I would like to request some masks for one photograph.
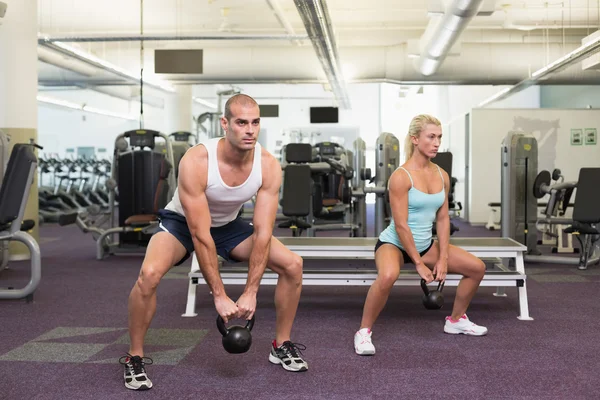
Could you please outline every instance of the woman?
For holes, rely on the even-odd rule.
[[[405,144],[406,162],[391,175],[388,186],[392,218],[391,224],[380,234],[375,250],[375,260],[378,272],[377,278],[370,288],[365,302],[361,324],[354,338],[355,352],[360,355],[371,355],[376,353],[371,338],[373,324],[385,305],[392,287],[398,278],[402,266],[407,263],[414,264],[419,275],[428,283],[434,280],[441,282],[445,280],[447,272],[464,275],[457,288],[452,314],[445,319],[444,333],[484,336],[488,330],[471,322],[465,314],[471,300],[477,290],[485,272],[485,265],[481,260],[462,249],[449,244],[450,221],[448,209],[448,195],[450,180],[449,175],[430,160],[438,153],[442,135],[440,121],[430,115],[418,115],[411,122]],[[432,228],[436,222],[437,240],[433,240]]]

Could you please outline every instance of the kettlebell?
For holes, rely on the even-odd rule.
[[[228,353],[235,354],[245,353],[249,350],[252,343],[252,337],[251,333],[255,320],[255,316],[253,315],[252,319],[248,320],[245,327],[236,325],[227,328],[220,314],[217,318],[217,326],[222,336],[222,344],[224,348]]]
[[[444,300],[442,292],[444,284],[444,282],[439,282],[437,290],[430,291],[424,279],[421,279],[421,287],[424,293],[422,300],[424,305],[426,309],[432,310],[441,309],[444,303]]]

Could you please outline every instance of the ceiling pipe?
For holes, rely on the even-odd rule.
[[[309,37],[311,40],[318,59],[322,66],[328,81],[340,107],[344,109],[350,109],[350,103],[344,78],[342,73],[335,40],[328,11],[325,0],[306,1],[304,0],[294,0],[294,1]]]
[[[426,76],[433,75],[439,68],[445,59],[448,53],[469,23],[477,14],[484,0],[454,0],[442,18],[435,32],[426,46],[418,61],[418,69],[420,73]]]
[[[57,42],[116,42],[139,41],[143,40],[144,42],[153,41],[206,41],[215,40],[224,41],[229,40],[233,41],[246,40],[258,41],[263,40],[283,40],[288,41],[308,39],[308,35],[287,34],[289,35],[205,35],[189,36],[157,35],[153,36],[149,35],[105,36],[81,36],[55,37],[45,36],[38,38],[38,43],[41,44]]]
[[[293,36],[297,36],[291,24],[285,15],[282,9],[278,0],[265,0],[273,12],[276,18],[280,24],[286,31],[288,35]],[[292,43],[298,46],[302,44],[299,38],[291,39]],[[308,39],[308,35],[305,35],[304,39]]]

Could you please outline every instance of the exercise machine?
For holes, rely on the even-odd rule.
[[[542,233],[542,238],[538,240],[538,244],[543,245],[552,245],[552,253],[574,253],[580,251],[572,247],[572,234],[565,234],[564,229],[573,223],[572,219],[563,217],[567,214],[569,206],[574,206],[569,202],[578,182],[565,182],[560,169],[555,169],[550,177],[549,171],[541,171],[536,178],[533,189],[535,198],[541,198],[549,194],[550,197],[545,206],[542,217],[538,217],[536,224],[538,232]],[[565,247],[563,238],[564,234],[567,237],[567,244]],[[551,179],[556,182],[551,185]]]
[[[8,152],[9,146],[9,140],[5,133],[0,129],[0,177],[4,177],[9,156]],[[6,241],[0,241],[0,273],[6,268],[9,260],[9,243]]]
[[[450,189],[448,193],[448,203],[450,216],[459,214],[462,209],[462,203],[454,201],[454,189],[457,179],[452,176],[452,166],[453,156],[451,152],[440,152],[431,160],[447,173],[450,179]],[[460,230],[457,226],[450,222],[450,233],[451,235]],[[437,229],[435,221],[433,224],[433,235],[437,235]]]
[[[583,270],[587,269],[589,265],[597,264],[600,260],[597,254],[600,236],[599,224],[600,220],[600,210],[597,206],[597,188],[600,183],[600,168],[581,168],[578,181],[574,182],[559,182],[551,185],[551,175],[549,171],[541,171],[536,178],[533,185],[533,196],[539,198],[550,195],[546,212],[546,218],[537,221],[537,226],[543,225],[552,226],[558,225],[565,228],[559,230],[561,237],[563,232],[576,237],[580,244],[580,258],[537,255],[526,255],[525,260],[531,262],[537,262],[556,263],[576,265],[578,269]],[[554,217],[560,204],[567,204],[561,207],[564,214],[569,203],[570,198],[576,187],[576,198],[573,207],[573,219]],[[558,180],[561,171],[555,170],[552,177]]]
[[[171,146],[173,154],[175,181],[178,179],[179,163],[185,154],[193,145],[197,144],[197,138],[190,132],[182,131],[178,131],[172,133],[168,136],[171,142]],[[155,151],[165,153],[166,155],[166,142],[159,143],[155,143]]]
[[[287,145],[283,151],[285,163],[281,166],[284,172],[284,180],[282,190],[282,214],[288,218],[277,226],[281,228],[292,228],[292,236],[300,236],[305,229],[308,237],[314,237],[316,231],[331,230],[348,230],[351,237],[364,232],[363,226],[359,226],[361,220],[367,218],[358,216],[353,212],[361,209],[353,204],[353,196],[352,179],[354,175],[354,170],[351,165],[353,154],[336,143],[324,142],[312,146],[307,143],[292,143]],[[365,200],[363,195],[359,201]]]
[[[158,225],[158,210],[164,207],[172,197],[176,186],[172,143],[168,136],[157,131],[149,130],[132,130],[119,135],[115,140],[115,146],[112,169],[112,176],[106,184],[110,189],[110,226],[106,229],[86,223],[86,211],[62,215],[58,224],[65,225],[76,223],[84,233],[92,233],[97,249],[97,259],[101,260],[108,256],[121,253],[128,254],[142,254]],[[157,138],[164,139],[166,152],[157,152],[155,148]],[[114,223],[118,213],[118,224]],[[117,194],[119,200],[117,207],[116,202]],[[117,234],[119,239],[112,239]]]
[[[399,141],[393,134],[384,132],[377,138],[375,151],[376,161],[375,171],[375,176],[371,178],[371,172],[368,167],[362,174],[365,179],[374,184],[373,186],[363,188],[366,194],[371,193],[375,194],[376,198],[375,203],[375,229],[374,236],[378,237],[381,232],[389,225],[392,217],[388,196],[388,181],[392,174],[400,165],[400,146]]]
[[[600,220],[600,207],[593,207],[587,203],[596,199],[595,191],[600,183],[600,168],[581,168],[578,182],[560,182],[554,185],[550,185],[551,174],[547,171],[543,171],[538,175],[537,140],[531,135],[520,132],[509,132],[501,145],[501,193],[502,205],[501,222],[502,236],[512,238],[528,247],[524,258],[526,262],[549,263],[568,265],[577,265],[579,269],[586,269],[589,265],[599,262],[595,255],[598,242],[597,225]],[[575,234],[581,244],[580,257],[564,257],[552,255],[542,255],[538,248],[538,232],[537,199],[548,194],[552,195],[547,207],[552,210],[562,192],[576,187],[577,188],[573,211],[572,224],[563,232]],[[571,222],[563,219],[553,221],[562,224]],[[545,223],[552,223],[549,218]]]
[[[32,148],[33,144],[15,144],[11,153],[2,181],[2,185],[0,189],[0,240],[3,244],[10,241],[17,241],[22,243],[29,249],[31,264],[30,280],[25,286],[19,289],[10,288],[0,289],[0,298],[7,299],[20,299],[25,298],[30,302],[41,280],[41,254],[39,246],[35,239],[26,231],[34,226],[23,227],[23,219],[31,187],[37,172],[37,160]],[[3,257],[8,257],[8,252],[3,252]]]
[[[230,89],[222,90],[217,92],[217,112],[206,112],[200,115],[195,119],[196,125],[196,143],[203,141],[202,135],[206,138],[213,138],[223,136],[221,126],[220,119],[223,115],[222,111],[223,109],[223,97],[230,97],[235,95],[241,93],[241,90],[232,86]]]

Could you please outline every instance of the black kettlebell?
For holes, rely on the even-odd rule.
[[[223,337],[222,340],[222,345],[227,352],[233,354],[238,354],[247,352],[252,344],[252,337],[251,333],[255,320],[255,316],[253,315],[252,319],[248,320],[245,327],[236,325],[228,328],[225,325],[224,321],[220,315],[217,318],[217,326]]]
[[[441,309],[444,303],[444,300],[442,292],[444,284],[444,282],[439,282],[437,290],[430,291],[424,279],[421,279],[421,287],[424,293],[422,300],[424,305],[426,309],[432,310]]]

